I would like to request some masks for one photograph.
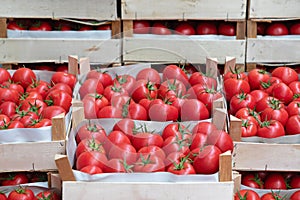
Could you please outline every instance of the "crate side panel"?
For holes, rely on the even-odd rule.
[[[80,57],[89,57],[90,62],[97,63],[113,63],[120,62],[120,57],[121,45],[119,39],[100,40],[70,39],[0,39],[0,63],[20,63],[43,62],[68,62],[68,55],[77,55]]]
[[[91,0],[87,1],[75,0],[67,0],[63,1],[57,0],[13,0],[1,0],[0,13],[0,17],[11,18],[65,18],[88,19],[109,20],[113,20],[117,19],[117,9],[116,0]]]
[[[246,0],[224,0],[221,2],[218,0],[166,0],[163,1],[159,0],[146,1],[148,0],[122,0],[122,18],[125,19],[225,19],[240,20],[246,18]]]
[[[187,199],[191,200],[206,199],[232,199],[233,195],[233,182],[213,183],[197,183],[193,182],[189,183],[168,183],[164,182],[158,183],[143,183],[145,182],[133,183],[127,182],[127,183],[83,182],[73,182],[67,181],[63,183],[63,199],[67,200],[68,199],[78,200],[85,199],[92,199],[96,196],[100,199],[109,199],[113,200],[126,199],[136,200],[145,199],[163,199],[167,200],[176,199]]]
[[[0,172],[17,171],[29,171],[33,170],[42,171],[55,170],[57,169],[55,163],[54,158],[55,154],[65,154],[65,140],[60,141],[44,142],[30,142],[26,143],[4,144],[0,144],[0,153],[2,161],[0,165]]]
[[[163,39],[153,39],[131,38],[124,38],[123,55],[124,61],[129,62],[141,62],[145,61],[150,62],[172,62],[187,61],[193,63],[206,63],[206,57],[213,57],[218,59],[219,63],[224,64],[226,56],[231,56],[236,57],[236,62],[239,64],[244,64],[245,60],[245,40],[201,40],[181,39],[177,40]]]

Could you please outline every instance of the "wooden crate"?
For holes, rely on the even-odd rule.
[[[82,2],[78,0],[73,1],[69,0],[63,2],[55,0],[51,1],[26,0],[24,1],[19,0],[13,1],[5,0],[1,2],[0,15],[0,40],[1,44],[0,51],[1,54],[0,63],[8,64],[49,62],[60,63],[67,62],[68,55],[77,55],[80,57],[89,57],[92,63],[120,63],[120,54],[121,44],[120,35],[121,25],[120,20],[117,15],[117,0],[94,0],[86,2]],[[75,19],[76,20],[97,20],[101,22],[111,24],[112,28],[111,35],[111,39],[95,39],[87,37],[82,39],[66,38],[7,38],[6,22],[8,18],[23,18],[42,19],[65,20]]]
[[[218,59],[222,65],[225,61],[225,56],[232,56],[237,58],[237,64],[244,65],[245,59],[245,52],[246,44],[245,39],[246,21],[246,1],[222,1],[222,6],[220,6],[220,2],[215,0],[211,1],[207,0],[203,1],[198,0],[190,2],[181,0],[171,1],[157,1],[149,3],[149,1],[127,0],[123,0],[121,6],[124,39],[123,40],[123,49],[122,54],[124,62],[150,62],[177,63],[181,61],[186,61],[190,63],[197,63],[201,64],[205,63],[206,57],[214,57]],[[237,23],[236,34],[236,40],[202,39],[182,36],[180,39],[176,38],[158,37],[153,38],[151,37],[133,37],[133,20],[218,20],[233,21]]]
[[[291,171],[300,171],[300,144],[289,144],[261,143],[257,143],[241,142],[241,120],[230,115],[231,120],[230,133],[234,141],[233,160],[233,170],[242,171]]]
[[[28,171],[56,171],[57,169],[54,159],[56,154],[65,154],[66,150],[66,135],[67,131],[65,125],[65,115],[58,115],[52,119],[52,125],[51,129],[52,135],[52,141],[34,142],[6,143],[0,144],[0,151],[1,157],[3,161],[0,165],[0,172]],[[43,132],[41,129],[41,135]]]

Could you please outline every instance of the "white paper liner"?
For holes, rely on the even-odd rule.
[[[111,39],[111,30],[99,30],[79,31],[40,31],[20,30],[7,30],[7,37],[10,38],[52,38],[59,39],[57,38],[76,39]]]
[[[271,36],[267,35],[263,36],[261,35],[257,35],[257,39],[260,40],[268,39],[269,41],[269,39],[272,40],[274,39],[275,40],[289,39],[293,40],[294,39],[298,39],[296,40],[300,39],[300,35],[289,35],[275,36]]]
[[[279,193],[280,196],[282,197],[286,197],[286,199],[290,199],[290,196],[295,192],[299,190],[299,188],[297,189],[282,190],[278,190],[264,189],[259,189],[253,188],[243,185],[241,185],[241,189],[247,189],[252,190],[258,193],[260,197],[265,194],[270,192]]]
[[[300,144],[300,134],[295,134],[297,135],[292,135],[282,136],[275,138],[264,138],[255,136],[251,137],[243,137],[241,138],[242,142],[249,142],[264,143],[268,143],[285,144]]]
[[[49,189],[48,186],[48,182],[35,182],[33,183],[29,183],[17,185],[11,186],[0,186],[0,191],[5,193],[8,196],[10,192],[18,188],[19,188],[19,186],[25,187],[32,190],[36,196],[39,192],[41,192]]]
[[[177,34],[165,35],[147,34],[133,34],[133,37],[136,38],[141,38],[164,39],[188,39],[195,40],[193,39],[200,40],[236,40],[236,36],[232,36],[216,35],[181,35]]]

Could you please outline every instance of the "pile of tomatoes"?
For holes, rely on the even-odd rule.
[[[194,72],[189,76],[185,73],[184,69],[176,65],[167,65],[163,70],[161,74],[154,68],[147,68],[139,70],[136,76],[125,74],[113,76],[103,71],[92,70],[87,73],[86,78],[81,84],[78,92],[83,103],[85,114],[85,118],[89,119],[102,118],[128,118],[138,120],[165,121],[185,121],[202,120],[210,118],[213,101],[222,97],[222,93],[217,90],[218,85],[216,79],[201,72]]]
[[[300,35],[300,23],[298,19],[297,21],[285,22],[279,21],[281,22],[263,23],[257,23],[257,35],[268,35],[272,36],[291,35]]]
[[[155,21],[137,20],[133,22],[133,32],[136,34],[145,34],[168,35],[174,34],[191,35],[215,35],[236,36],[236,23],[231,22],[227,22],[221,21],[222,22],[214,21]]]
[[[242,185],[249,187],[254,188],[254,190],[247,189],[243,189],[237,193],[235,199],[240,200],[239,194],[242,197],[246,197],[245,199],[263,200],[278,199],[286,199],[287,195],[290,195],[290,200],[295,200],[300,198],[300,190],[296,190],[300,188],[300,174],[296,172],[242,172],[242,179],[241,181]],[[264,193],[260,198],[257,192],[262,191],[261,189],[271,190]],[[275,190],[278,191],[279,192],[275,192]]]
[[[63,72],[55,72],[51,74],[50,82],[42,80],[40,80],[38,74],[34,71],[28,68],[19,68],[11,73],[7,70],[0,67],[0,129],[25,128],[36,128],[53,125],[52,124],[51,118],[62,113],[68,114],[71,105],[74,85],[75,87],[76,79],[74,75]]]
[[[300,82],[297,72],[292,68],[285,66],[275,68],[271,73],[261,69],[253,69],[248,73],[231,71],[224,75],[224,90],[229,107],[229,113],[241,119],[242,119],[242,137],[258,136],[264,138],[274,138],[286,135],[294,135],[300,133]]]
[[[148,126],[140,121],[136,121],[127,118],[121,119],[114,124],[111,131],[107,132],[100,123],[90,121],[77,128],[75,139],[77,143],[74,168],[83,172],[91,174],[108,173],[155,172],[168,172],[179,175],[196,174],[212,174],[218,172],[219,168],[219,157],[221,153],[233,150],[233,142],[228,133],[222,130],[218,130],[212,122],[204,121],[200,121],[194,124],[193,128],[178,122],[166,123],[161,133],[154,130],[150,131]]]

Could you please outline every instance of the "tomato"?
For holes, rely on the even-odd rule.
[[[110,150],[108,154],[108,158],[111,159],[116,158],[124,160],[127,163],[131,165],[135,163],[137,159],[137,153],[135,148],[130,144],[125,143],[121,143],[117,145],[113,145]]]
[[[113,80],[113,84],[115,84],[117,86],[121,86],[126,89],[129,94],[131,94],[133,87],[135,84],[136,80],[133,76],[126,74],[128,75],[117,75]]]
[[[99,167],[101,170],[105,166],[108,160],[107,159],[106,155],[100,152],[96,151],[86,151],[82,153],[81,153],[77,159],[76,162],[76,168],[77,170],[81,170],[84,167],[89,165],[93,165]]]
[[[31,69],[27,68],[19,68],[13,73],[12,77],[12,81],[16,83],[19,83],[24,89],[26,88],[37,78],[36,75]]]
[[[241,184],[252,188],[263,189],[263,182],[257,174],[253,173],[247,173],[249,174],[242,175],[242,177]]]
[[[156,87],[157,85],[158,87],[161,82],[161,78],[157,70],[152,68],[147,68],[140,70],[137,75],[135,80],[140,80],[142,79],[147,80],[151,82],[156,84]]]
[[[104,166],[103,171],[106,173],[127,173],[132,172],[132,169],[134,165],[128,165],[125,160],[116,158],[114,158],[109,160],[108,160],[107,164]]]
[[[272,93],[273,87],[279,83],[283,82],[282,81],[281,79],[273,76],[272,76],[267,80],[263,81],[260,83],[260,87],[259,89],[264,91],[265,92],[270,95],[272,95]]]
[[[294,95],[295,98],[295,95],[300,95],[300,81],[294,81],[289,84],[288,85],[289,87],[292,91]]]
[[[79,90],[79,94],[81,98],[81,99],[86,95],[90,93],[94,93],[103,94],[104,90],[104,88],[102,84],[99,80],[94,78],[89,78],[91,79],[86,79],[80,87]]]
[[[125,118],[130,118],[136,120],[145,120],[145,122],[148,118],[147,110],[141,105],[136,103],[129,103],[129,105],[127,104],[124,105],[122,111],[122,117]]]
[[[189,82],[191,86],[198,84],[201,84],[205,86],[205,88],[211,88],[216,89],[217,87],[217,80],[214,78],[204,74],[201,72],[194,72],[189,78]]]
[[[196,85],[191,86],[187,91],[185,96],[189,99],[195,99],[197,98],[197,94],[199,94],[203,92],[207,87],[205,85],[201,84],[194,84]]]
[[[19,22],[17,21],[10,21],[7,25],[7,29],[14,30],[26,30],[26,27]]]
[[[19,99],[20,95],[17,90],[13,90],[6,88],[1,88],[0,86],[0,101],[1,103],[7,101],[9,101],[17,103]]]
[[[293,99],[293,95],[294,95],[292,91],[286,84],[282,82],[283,83],[279,83],[273,86],[272,91],[272,96],[273,96],[281,101],[285,104],[286,104],[290,103]]]
[[[220,149],[217,147],[213,145],[207,145],[202,149],[200,150],[198,155],[195,158],[193,164],[193,166],[197,174],[213,174],[219,171],[219,157],[221,153]]]
[[[97,114],[97,117],[100,118],[122,118],[122,109],[121,111],[120,107],[110,106],[105,106],[99,110]]]
[[[204,103],[203,103],[197,99],[187,99],[183,104],[181,108],[181,121],[187,121],[192,120],[190,121],[196,120],[194,121],[208,119],[210,115],[210,114]]]
[[[300,115],[294,115],[290,117],[289,118],[286,123],[285,130],[286,128],[286,134],[289,135],[299,134],[300,132]]]
[[[298,74],[295,69],[285,66],[281,66],[283,67],[278,67],[273,70],[271,74],[273,76],[281,79],[284,83],[288,85],[292,82],[294,81],[298,81]]]
[[[94,30],[93,26],[89,25],[81,25],[79,29],[77,30],[80,31],[87,31]]]
[[[299,191],[295,191],[290,197],[290,200],[296,200],[300,199],[300,190],[297,190]]]
[[[62,31],[71,31],[73,29],[71,25],[72,24],[66,23],[68,22],[58,21],[54,26],[55,30]]]
[[[21,128],[25,128],[24,124],[22,122],[15,120],[17,121],[12,120],[14,121],[10,121],[8,124],[7,129]]]
[[[134,20],[133,23],[133,33],[136,34],[146,34],[150,33],[150,25],[149,21],[143,20]]]
[[[235,193],[234,198],[234,200],[260,200],[260,198],[258,194],[254,191],[252,190],[242,189]]]
[[[250,120],[244,119],[242,119],[242,125],[241,136],[244,137],[248,137],[255,136],[257,133],[257,124],[254,124],[256,123]]]
[[[268,93],[267,93],[262,90],[256,89],[257,90],[253,90],[249,93],[252,97],[253,96],[255,103],[256,103],[262,99],[263,98],[268,96]]]
[[[52,31],[52,26],[50,25],[51,24],[45,21],[37,21],[36,23],[32,24],[29,28],[29,30],[34,31]]]
[[[163,159],[159,157],[150,154],[146,155],[143,155],[141,153],[139,158],[134,165],[133,170],[135,172],[141,172],[145,173],[156,172],[161,172],[165,171],[165,167]]]
[[[260,85],[260,83],[265,81],[269,79],[270,78],[270,74],[266,71],[262,69],[259,69],[255,68],[257,69],[252,69],[248,74],[248,80],[251,90],[259,89]]]
[[[261,23],[257,22],[257,35],[265,35],[266,24],[265,23]]]
[[[59,90],[65,91],[66,92],[72,96],[73,96],[73,92],[72,89],[68,84],[64,83],[57,83],[51,87],[48,91],[48,93],[49,93],[54,90],[58,89]]]
[[[226,132],[222,130],[216,130],[211,133],[207,135],[207,144],[212,145],[213,145],[217,146],[222,153],[223,153],[230,150],[231,152],[233,149],[233,142],[229,134]]]
[[[178,116],[181,116],[181,110],[183,103],[187,100],[186,96],[188,95],[183,96],[179,95],[178,97],[176,96],[172,96],[168,97],[168,102],[178,110]]]
[[[111,30],[111,25],[109,24],[103,24],[105,25],[100,25],[96,27],[96,30]]]
[[[290,187],[294,189],[299,188],[300,188],[300,175],[299,174],[295,174],[297,175],[293,175],[290,179],[290,182],[289,183]]]
[[[275,200],[282,199],[282,198],[278,193],[272,192],[267,192],[269,193],[265,193],[265,194],[261,196],[261,200]]]
[[[186,92],[186,86],[180,81],[176,79],[169,79],[161,83],[159,88],[158,89],[158,97],[162,99],[166,99],[172,96],[184,96]]]
[[[18,199],[25,200],[34,200],[34,194],[32,190],[27,188],[18,187],[18,188],[10,192],[7,199],[10,200],[20,200]]]
[[[94,139],[101,142],[102,143],[106,141],[106,137],[107,138],[105,129],[100,124],[91,122],[92,121],[88,121],[88,123],[84,124],[80,127],[77,127],[77,133],[75,137],[77,145],[78,144],[83,140],[86,139]]]
[[[163,149],[157,146],[153,145],[147,145],[149,146],[145,146],[139,149],[137,153],[139,155],[151,155],[159,157],[164,160],[166,158],[166,154],[164,153]]]
[[[104,154],[106,153],[104,148],[101,142],[93,138],[91,139],[87,138],[82,140],[78,143],[76,150],[75,155],[77,159],[81,153],[88,151],[97,151]]]
[[[7,200],[7,196],[3,193],[0,192],[0,200]]]
[[[163,145],[162,148],[165,153],[167,156],[172,153],[175,152],[180,152],[185,155],[189,155],[187,154],[191,151],[189,150],[190,140],[188,139],[180,139],[175,136],[171,136],[167,138],[163,141]]]
[[[300,23],[298,22],[290,26],[289,31],[291,35],[300,35]]]
[[[36,194],[36,198],[39,200],[60,200],[60,196],[55,192],[49,189],[50,190],[43,191]]]
[[[16,112],[17,106],[17,104],[15,102],[7,101],[0,104],[0,113],[3,114],[4,114],[11,118]]]
[[[207,35],[212,34],[217,35],[217,27],[215,23],[210,21],[206,22],[202,22],[198,23],[196,29],[196,33],[199,35]]]
[[[158,147],[162,147],[163,143],[163,139],[162,136],[157,133],[141,132],[136,134],[132,137],[131,142],[135,149],[138,151],[142,148],[146,146],[148,146],[153,145]]]
[[[266,29],[266,35],[278,36],[283,35],[288,35],[289,33],[289,31],[287,27],[284,23],[280,22],[273,22],[275,23],[271,23]]]
[[[165,126],[163,130],[161,135],[164,140],[169,137],[171,136],[175,136],[179,138],[180,139],[187,138],[191,137],[191,133],[192,134],[185,125],[182,124],[177,122],[173,122]]]
[[[66,112],[69,112],[69,110],[72,104],[72,96],[67,93],[67,92],[60,90],[53,90],[46,96],[45,101],[46,102],[48,106],[59,106],[63,108]]]
[[[151,29],[150,33],[152,34],[161,35],[168,35],[172,34],[172,31],[169,29],[167,27],[164,23],[160,22],[154,22],[151,28]]]
[[[274,138],[282,136],[286,135],[285,134],[284,126],[278,121],[276,120],[271,120],[269,121],[263,121],[258,128],[257,132],[257,136],[265,138]]]
[[[60,106],[58,106],[52,105],[54,106],[49,106],[44,109],[41,114],[41,115],[43,118],[52,119],[52,117],[54,117],[60,114],[64,113],[66,115],[67,113],[65,109]]]
[[[125,119],[122,119],[115,123],[112,129],[112,130],[121,131],[126,134],[127,137],[131,140],[131,139],[133,136],[133,134],[135,134],[137,130],[137,128],[134,121],[133,120],[128,118],[123,118]]]
[[[64,83],[68,85],[73,89],[75,85],[77,80],[75,75],[60,71],[56,71],[52,76],[50,82],[52,86],[58,83]]]
[[[1,84],[10,80],[11,78],[11,76],[9,72],[7,72],[9,71],[3,68],[0,68],[0,84]]]
[[[188,22],[182,21],[183,22],[179,22],[179,23],[175,28],[175,32],[176,34],[187,35],[195,35],[196,33],[196,32],[193,26]]]
[[[256,109],[257,112],[261,112],[265,109],[269,107],[274,107],[283,108],[284,106],[284,104],[277,99],[277,98],[269,96],[262,98],[261,100],[257,102]]]
[[[228,36],[235,36],[236,34],[236,24],[229,22],[221,22],[218,27],[218,34]]]
[[[28,112],[26,111],[34,112],[39,115],[40,115],[47,106],[47,104],[43,101],[38,99],[28,98],[26,100],[22,101],[23,102],[19,105],[19,109]]]
[[[132,91],[131,95],[132,99],[136,102],[138,102],[142,99],[146,98],[150,98],[155,99],[157,96],[157,88],[155,84],[147,80],[140,80],[136,81],[132,89]]]
[[[101,108],[102,108],[109,105],[109,103],[108,99],[104,96],[100,94],[94,93],[92,94],[87,94],[82,100],[83,105],[84,109],[84,114],[86,119],[93,119],[97,118],[97,114]]]
[[[47,82],[42,80],[37,80],[33,81],[26,89],[26,92],[30,93],[31,91],[35,91],[41,94],[43,98],[45,98],[49,90],[50,86],[51,85]]]
[[[61,64],[57,66],[56,65],[56,70],[54,71],[58,72],[61,72],[68,73],[68,64]]]
[[[6,186],[15,185],[25,184],[29,182],[29,180],[25,173],[21,173],[22,172],[18,173],[9,173],[5,174],[1,183],[2,186]]]
[[[250,94],[246,94],[242,92],[235,95],[231,98],[229,103],[230,105],[230,114],[235,115],[237,111],[241,109],[241,108],[245,108],[254,109],[255,107],[255,101],[254,97]]]
[[[155,101],[151,102],[150,106],[148,111],[149,119],[153,121],[176,121],[178,118],[178,109],[175,107],[166,103],[159,99],[156,100],[158,101]],[[160,101],[162,102],[159,102]]]
[[[184,85],[187,86],[189,85],[189,79],[187,75],[182,68],[176,65],[167,65],[163,70],[162,75],[163,81],[165,81],[169,79],[176,79],[182,82],[183,82]]]
[[[287,189],[284,177],[283,176],[281,173],[280,173],[275,172],[271,173],[265,178],[264,183],[264,188],[267,189]]]
[[[167,171],[174,174],[179,175],[185,175],[192,174],[196,174],[196,172],[192,164],[189,162],[187,157],[183,157],[185,158],[181,158],[179,161],[175,161],[172,165],[168,167]]]
[[[44,118],[42,119],[33,120],[30,122],[31,123],[26,126],[29,128],[38,128],[42,127],[51,126],[52,124],[52,120]]]
[[[231,67],[233,66],[229,66],[229,70],[231,71],[226,72],[224,75],[224,81],[231,78],[236,79],[240,79],[244,80],[248,82],[248,74],[243,71],[241,70],[243,69],[236,67],[238,66]]]
[[[97,166],[93,165],[88,165],[86,166],[80,169],[82,170],[79,171],[86,173],[91,174],[89,175],[99,174],[103,173],[103,170]]]
[[[36,91],[34,91],[27,93],[28,92],[23,93],[19,98],[18,104],[20,105],[24,101],[27,99],[37,99],[43,101],[44,99],[41,94]]]
[[[86,76],[87,79],[94,78],[98,80],[102,83],[103,87],[106,88],[108,86],[113,84],[113,80],[111,75],[105,71],[101,71],[100,69],[96,69],[89,71]]]
[[[107,137],[110,141],[112,144],[113,145],[117,145],[122,143],[131,144],[130,140],[127,136],[126,134],[121,131],[116,130],[112,130],[114,131],[111,131]]]
[[[243,93],[248,94],[250,91],[250,87],[249,83],[246,80],[242,79],[238,79],[230,78],[224,81],[224,88],[225,96],[227,101],[231,101],[229,100],[235,95],[239,93]]]
[[[203,133],[203,134],[207,135],[211,133],[216,130],[217,130],[217,128],[212,122],[202,121],[200,122],[198,122],[196,126],[195,125],[192,131],[193,134],[199,133]]]
[[[207,135],[203,133],[199,132],[198,132],[194,134],[193,133],[190,145],[190,147],[189,147],[192,152],[195,149],[199,148],[203,148],[206,143],[207,139]]]
[[[7,82],[3,82],[2,85],[3,88],[7,88],[11,90],[16,90],[19,94],[23,94],[24,93],[24,89],[21,85],[17,83],[13,83],[12,81],[5,81]]]
[[[287,121],[289,116],[288,113],[284,107],[279,107],[275,106],[273,107],[269,107],[263,110],[261,114],[261,118],[265,120],[276,120],[280,122],[284,127]]]

